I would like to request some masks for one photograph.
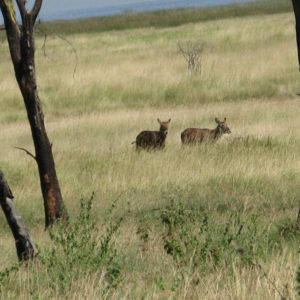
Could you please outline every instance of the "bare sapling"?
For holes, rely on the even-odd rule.
[[[186,41],[184,44],[179,42],[177,43],[179,53],[181,53],[187,62],[188,64],[188,70],[192,73],[197,73],[201,74],[202,68],[202,55],[205,48],[205,44],[201,42],[197,41],[197,42]]]

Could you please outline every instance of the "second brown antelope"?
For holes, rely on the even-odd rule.
[[[159,119],[157,119],[157,120],[160,125],[160,127],[159,131],[144,131],[140,132],[136,138],[136,141],[131,144],[136,144],[136,149],[142,148],[145,149],[149,150],[153,149],[162,149],[165,147],[165,143],[168,132],[168,127],[171,120],[170,118],[167,122],[163,122]]]
[[[214,142],[218,140],[224,133],[230,134],[231,132],[226,122],[226,118],[224,118],[224,121],[220,121],[216,118],[215,117],[216,124],[217,122],[217,127],[214,129],[210,129],[202,128],[204,129],[196,128],[188,128],[184,130],[181,134],[181,138],[182,144],[192,144],[210,142]]]

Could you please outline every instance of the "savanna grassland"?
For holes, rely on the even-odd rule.
[[[294,227],[300,203],[300,126],[299,77],[293,16],[291,12],[246,16],[202,21],[161,28],[151,27],[64,34],[73,47],[53,33],[47,36],[46,45],[40,31],[36,41],[36,63],[39,93],[43,104],[47,129],[53,148],[59,180],[71,223],[49,232],[44,230],[44,213],[36,165],[30,157],[13,146],[23,147],[33,152],[32,140],[24,106],[15,81],[6,41],[0,42],[0,158],[0,163],[15,197],[15,202],[40,250],[40,261],[19,268],[13,238],[4,218],[0,217],[1,229],[0,238],[0,299],[297,299],[296,273],[299,262],[299,234]],[[226,119],[233,134],[222,137],[218,143],[182,148],[179,134],[187,127],[215,128],[214,118]],[[164,120],[171,119],[165,151],[137,152],[131,143],[142,129],[158,130],[157,118]],[[202,41],[206,46],[202,56],[202,73],[191,74],[183,57],[178,51],[177,43]]]

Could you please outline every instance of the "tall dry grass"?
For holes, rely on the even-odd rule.
[[[299,205],[299,149],[300,145],[298,89],[298,78],[293,14],[239,18],[184,25],[174,28],[156,29],[152,28],[74,35],[67,37],[77,50],[78,66],[73,79],[75,57],[67,44],[55,37],[48,39],[45,57],[42,50],[43,40],[37,40],[37,59],[38,85],[45,112],[47,129],[52,142],[58,174],[66,205],[72,217],[77,214],[80,196],[87,198],[95,191],[93,218],[100,227],[111,204],[116,201],[113,218],[124,217],[119,233],[114,239],[121,264],[121,282],[104,295],[100,290],[105,281],[105,270],[81,276],[69,284],[66,294],[51,285],[49,274],[38,264],[10,275],[1,289],[3,299],[46,299],[51,298],[82,299],[210,299],[278,299],[282,296],[296,300],[295,277],[299,256],[299,245],[292,229]],[[263,243],[275,243],[259,256],[253,255],[250,265],[244,264],[234,254],[220,253],[220,264],[215,266],[208,258],[205,272],[188,264],[182,266],[165,251],[166,225],[162,223],[160,214],[172,204],[183,203],[185,209],[201,216],[204,211],[216,227],[227,224],[232,211],[239,213],[249,223],[253,214],[258,217],[256,248]],[[31,158],[12,147],[19,146],[34,151],[24,108],[14,78],[6,44],[0,43],[0,122],[1,166],[14,193],[16,203],[41,250],[52,244],[43,228],[44,216],[36,166]],[[226,117],[232,134],[224,137],[217,144],[183,148],[180,144],[180,132],[187,127],[215,127],[214,117]],[[165,151],[137,153],[131,143],[139,132],[144,129],[157,130],[157,117],[163,120],[172,118]],[[176,42],[185,40],[202,40],[209,46],[203,56],[203,73],[191,77],[184,60],[177,51]],[[0,238],[1,253],[0,264],[4,269],[17,261],[12,237],[3,217]],[[140,237],[141,225],[147,225],[148,241]],[[185,220],[188,232],[193,234],[193,228],[199,226]],[[267,242],[261,236],[267,232]]]

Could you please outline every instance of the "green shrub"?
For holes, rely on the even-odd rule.
[[[164,248],[167,254],[171,255],[179,267],[190,266],[194,270],[198,269],[202,272],[206,272],[210,267],[215,268],[221,265],[225,265],[230,266],[233,261],[243,265],[254,265],[256,260],[260,258],[265,260],[270,252],[281,247],[281,240],[286,237],[282,230],[282,227],[270,226],[262,223],[256,214],[249,215],[244,213],[233,211],[224,219],[218,219],[211,214],[209,215],[205,212],[200,213],[184,207],[183,203],[179,202],[166,207],[161,212],[160,218],[165,228],[163,234]],[[289,232],[288,237],[290,240],[292,233]]]
[[[117,251],[112,240],[113,236],[120,227],[121,219],[114,223],[107,222],[104,226],[105,231],[100,234],[95,222],[92,218],[92,196],[88,201],[80,200],[80,210],[78,215],[74,221],[69,221],[65,224],[61,223],[49,230],[50,235],[53,245],[41,252],[40,257],[42,263],[47,269],[48,275],[51,279],[49,281],[53,288],[59,288],[65,291],[71,282],[77,279],[81,276],[91,274],[104,269],[107,281],[109,287],[117,285],[121,277],[121,269]]]
[[[52,243],[47,247],[39,249],[39,255],[33,262],[29,261],[24,264],[18,262],[5,270],[0,272],[0,298],[7,297],[2,293],[7,293],[13,295],[17,295],[22,289],[23,284],[28,285],[28,289],[31,299],[40,299],[38,292],[40,289],[47,290],[51,298],[58,294],[63,298],[68,295],[70,290],[85,278],[93,278],[95,291],[100,296],[108,296],[115,288],[122,279],[122,262],[113,242],[113,238],[120,226],[122,219],[120,218],[112,222],[111,215],[115,205],[113,204],[106,212],[101,231],[97,226],[92,214],[92,206],[93,196],[86,201],[81,198],[79,212],[76,218],[71,218],[65,223],[58,223],[49,230],[50,239]],[[2,285],[6,290],[2,289]]]
[[[18,272],[22,264],[21,262],[17,262],[17,263],[11,266],[0,272],[0,296],[1,294],[1,289],[4,282],[9,276],[10,274]]]

